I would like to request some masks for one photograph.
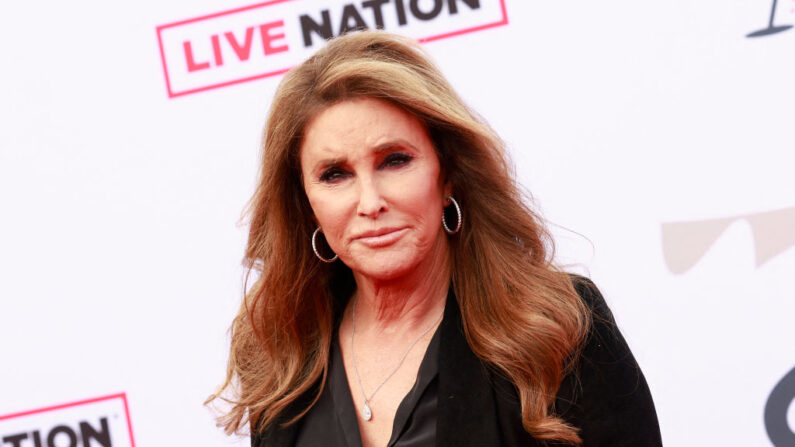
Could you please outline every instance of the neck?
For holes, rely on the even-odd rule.
[[[408,274],[395,279],[383,280],[371,278],[354,272],[357,288],[356,306],[357,324],[377,331],[392,332],[401,328],[410,329],[427,326],[429,322],[436,319],[444,307],[448,291],[451,271],[446,239],[441,239],[435,246],[430,256]]]

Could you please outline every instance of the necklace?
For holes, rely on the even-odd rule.
[[[432,325],[425,329],[422,334],[413,341],[405,352],[400,360],[393,369],[373,391],[369,397],[365,393],[356,363],[354,348],[354,339],[356,323],[356,312],[357,297],[353,302],[352,318],[351,351],[352,362],[360,390],[364,400],[364,404],[362,410],[362,415],[365,421],[370,421],[372,418],[372,411],[369,406],[369,402],[385,383],[395,374],[407,357],[409,353],[415,345],[437,325],[442,318],[444,313],[444,308]]]

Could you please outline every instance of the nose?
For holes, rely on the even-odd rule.
[[[357,210],[358,216],[367,217],[373,219],[377,218],[379,214],[386,211],[387,207],[386,203],[377,184],[370,178],[365,178],[360,181],[359,200]]]

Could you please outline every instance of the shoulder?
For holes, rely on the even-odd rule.
[[[571,372],[564,378],[557,396],[555,409],[559,416],[581,429],[581,435],[586,445],[635,446],[661,446],[659,426],[651,394],[642,372],[618,327],[612,313],[600,291],[590,279],[572,274],[572,282],[579,295],[590,311],[591,325],[587,338],[578,356],[573,362]]]
[[[600,291],[590,279],[576,275],[571,275],[574,287],[580,297],[587,307],[590,313],[591,325],[585,343],[575,366],[580,366],[584,363],[594,363],[623,364],[629,370],[640,371],[638,366],[630,350],[617,325],[610,309]]]
[[[592,280],[586,277],[574,274],[568,274],[577,293],[590,310],[593,316],[603,321],[608,320],[612,322],[611,325],[615,327],[613,316],[603,296]]]

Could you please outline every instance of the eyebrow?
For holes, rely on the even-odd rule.
[[[374,153],[379,153],[398,147],[407,147],[415,151],[419,150],[414,145],[401,138],[397,138],[378,145],[372,149]],[[313,171],[315,171],[343,164],[347,161],[347,157],[339,157],[335,158],[321,159],[315,165]]]
[[[397,146],[404,146],[416,150],[418,149],[414,145],[403,139],[398,138],[393,140],[383,143],[375,147],[374,150],[375,153],[379,153],[388,150]]]

